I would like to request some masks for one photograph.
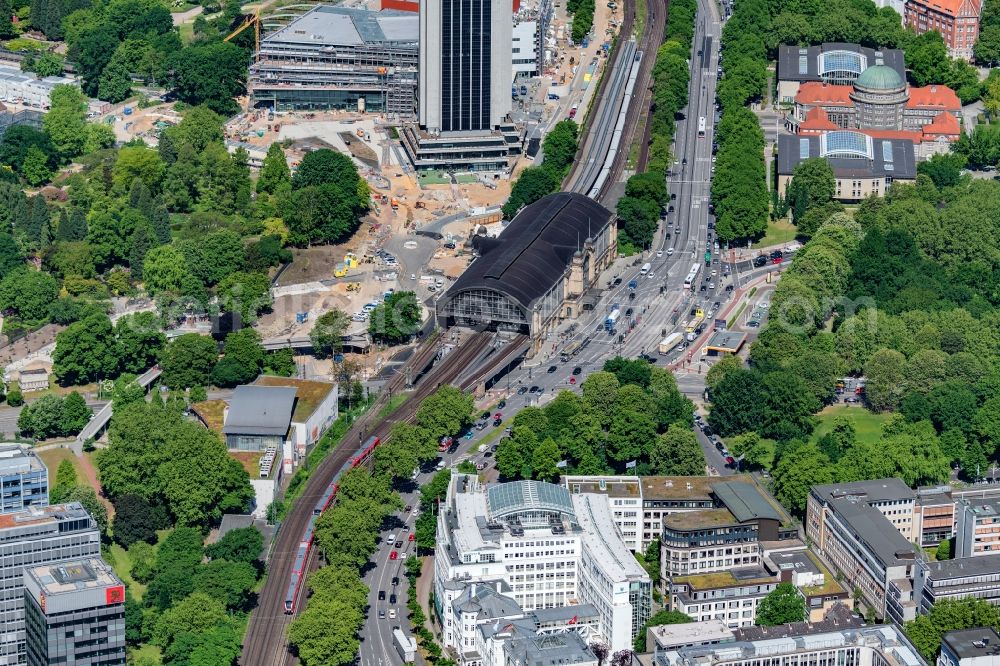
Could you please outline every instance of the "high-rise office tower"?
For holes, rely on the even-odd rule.
[[[100,555],[100,535],[96,524],[79,503],[36,507],[16,513],[0,514],[0,666],[25,664],[24,595],[23,573],[25,569],[33,566]]]
[[[105,562],[97,557],[56,564],[48,564],[26,569],[24,574],[27,666],[47,666],[51,664],[65,664],[69,666],[124,666],[126,659],[125,653],[124,586]]]
[[[497,129],[506,119],[512,108],[511,88],[512,80],[512,41],[513,19],[510,0],[420,0],[419,97],[419,123],[430,134],[453,132],[485,132]]]

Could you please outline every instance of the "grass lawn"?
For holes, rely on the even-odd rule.
[[[190,44],[194,39],[194,35],[193,22],[185,22],[178,26],[179,35],[183,45]]]
[[[131,594],[137,601],[141,601],[147,586],[139,583],[132,578],[131,574],[131,570],[133,563],[129,554],[121,545],[116,543],[111,545],[110,549],[114,559],[114,567],[115,572],[127,586]]]
[[[80,469],[75,456],[71,450],[67,448],[54,448],[36,452],[38,456],[45,464],[48,470],[49,483],[50,487],[55,485],[57,469],[60,463],[64,460],[69,460],[73,463],[79,481],[86,483],[86,479]]]
[[[418,175],[419,182],[423,185],[450,184],[450,179],[445,172],[419,172]]]
[[[768,221],[766,235],[759,240],[753,243],[752,248],[765,247],[784,244],[794,240],[796,235],[796,227],[786,220]]]
[[[815,442],[832,430],[834,419],[841,416],[845,417],[851,421],[855,428],[858,440],[861,441],[874,443],[880,438],[882,425],[889,419],[889,414],[876,414],[859,405],[838,405],[825,408],[818,416],[820,422],[813,434],[813,438]]]
[[[137,661],[142,657],[153,662],[153,663],[160,664],[162,663],[162,654],[160,648],[156,646],[148,644],[144,644],[129,651],[129,652],[133,659]]]

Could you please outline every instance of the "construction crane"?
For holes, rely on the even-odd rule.
[[[256,8],[252,14],[244,15],[243,22],[227,36],[224,39],[225,42],[229,42],[240,34],[251,25],[254,26],[255,36],[255,53],[258,53],[260,49],[260,9]]]

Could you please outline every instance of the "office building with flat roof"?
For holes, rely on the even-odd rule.
[[[832,664],[856,666],[927,666],[918,651],[898,627],[884,625],[846,629],[837,631],[772,638],[755,641],[741,641],[662,652],[656,655],[655,666],[759,666],[763,664],[770,666],[822,666]]]
[[[957,500],[955,507],[955,557],[973,557],[1000,554],[1000,498],[978,499],[969,497]]]
[[[914,509],[914,534],[919,536],[919,542],[922,547],[936,547],[941,541],[949,539],[954,536],[955,522],[955,504],[956,500],[950,486],[918,487],[916,501]]]
[[[977,598],[995,605],[1000,605],[1000,553],[992,555],[980,557],[969,557],[940,561],[930,561],[920,560],[916,568],[913,584],[915,601],[919,604],[920,612],[928,613],[937,602],[947,599]]]
[[[675,514],[722,508],[727,508],[727,499],[740,511],[749,501],[756,505],[769,507],[780,520],[775,536],[768,533],[767,539],[781,540],[794,538],[797,533],[791,517],[770,494],[749,475],[736,475],[728,477],[693,476],[633,476],[571,475],[562,477],[561,482],[572,494],[593,493],[607,497],[615,521],[629,548],[634,551],[645,551],[654,540],[662,536],[664,516]],[[732,483],[740,483],[738,492],[729,492]],[[716,491],[716,486],[722,487],[721,493]]]
[[[946,632],[942,637],[941,644],[941,651],[938,657],[937,666],[1000,666],[1000,635],[993,627],[981,627]]]
[[[646,652],[653,653],[679,649],[714,645],[734,641],[735,635],[728,625],[720,620],[707,620],[686,623],[652,626],[647,629],[646,642]]]
[[[100,556],[100,534],[95,522],[79,503],[65,504],[31,508],[20,512],[0,515],[0,665],[25,663],[24,584],[24,569],[34,566]]]
[[[0,514],[20,511],[33,506],[38,507],[47,505],[49,500],[48,487],[48,472],[45,465],[30,448],[19,444],[0,444],[0,486],[3,490],[0,494]]]
[[[508,595],[525,611],[566,608],[589,603],[597,612],[600,634],[613,650],[626,649],[650,615],[651,583],[649,576],[630,553],[617,530],[604,497],[570,494],[565,488],[549,483],[523,481],[483,486],[475,476],[455,474],[452,478],[438,517],[434,581],[435,602],[446,644],[454,644],[460,634],[453,605],[471,583],[502,581],[509,589]]]
[[[912,582],[918,557],[913,519],[916,494],[900,480],[893,478],[812,487],[807,501],[806,535],[817,552],[841,574],[847,587],[859,589],[866,605],[880,617],[887,618],[899,624],[915,618],[917,604],[913,598]]]
[[[48,666],[53,663],[85,666],[125,666],[125,622],[124,615],[125,587],[99,556],[80,560],[30,567],[24,573],[26,641],[27,666]]]

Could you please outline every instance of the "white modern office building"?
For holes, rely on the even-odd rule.
[[[899,627],[881,625],[825,632],[795,635],[749,641],[724,642],[719,644],[659,652],[655,659],[655,666],[790,666],[927,666],[918,652]]]
[[[505,592],[523,610],[571,608],[587,604],[597,611],[599,633],[613,650],[626,649],[650,615],[651,580],[631,554],[616,527],[605,497],[570,494],[565,488],[549,483],[525,481],[483,486],[475,476],[455,474],[451,479],[446,502],[442,505],[438,520],[434,586],[436,610],[442,623],[445,645],[457,645],[461,632],[453,604],[472,583],[503,583]]]
[[[20,511],[32,507],[40,507],[48,504],[49,494],[47,468],[38,456],[28,447],[18,444],[0,444],[0,485],[2,489],[0,496],[0,513],[8,513]]]

